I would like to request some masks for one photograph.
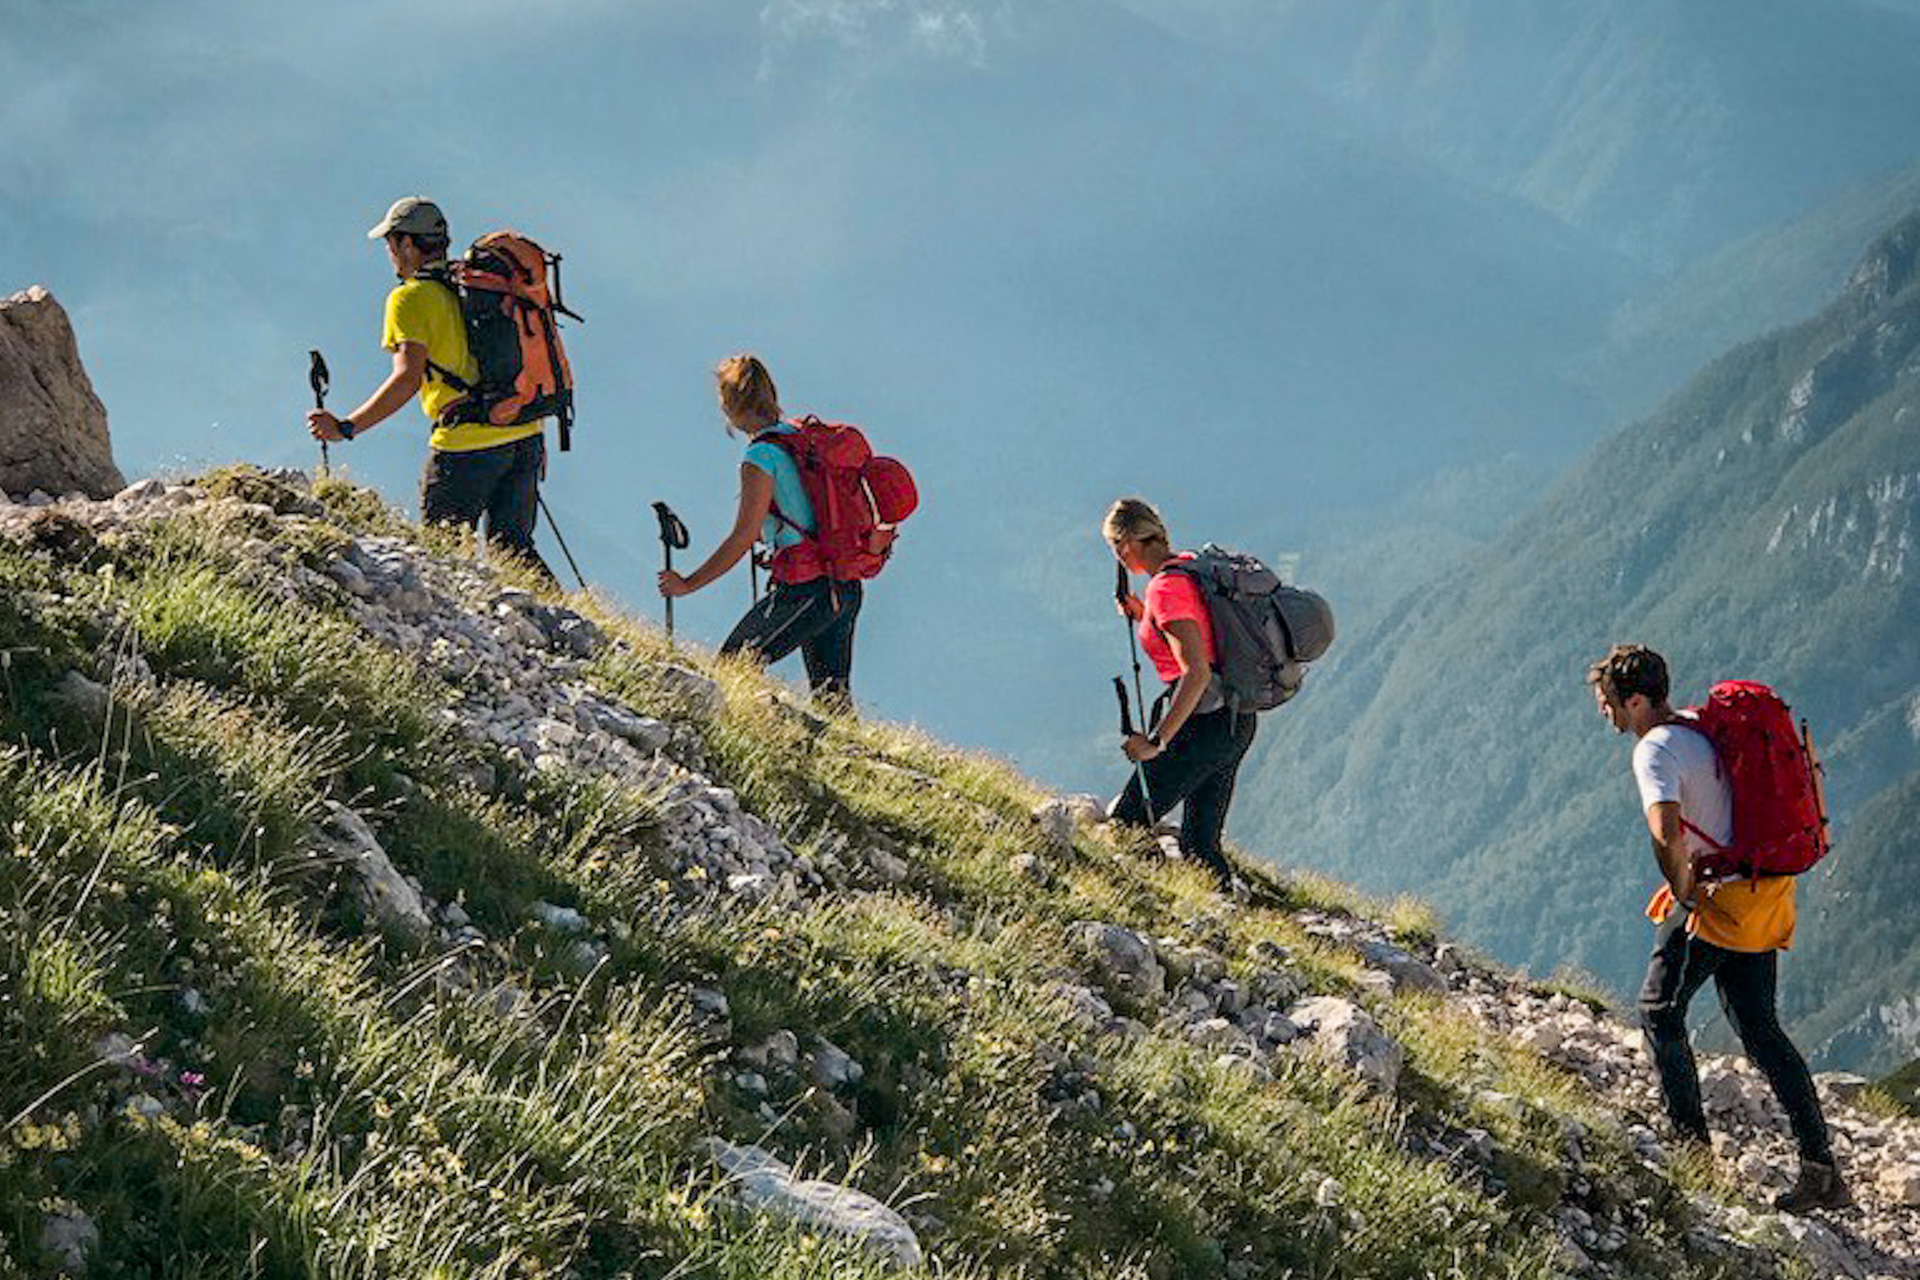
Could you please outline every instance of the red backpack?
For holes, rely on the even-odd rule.
[[[1789,707],[1769,686],[1751,681],[1723,681],[1712,686],[1706,704],[1689,709],[1697,717],[1691,724],[1709,738],[1732,795],[1733,841],[1721,847],[1689,822],[1686,826],[1715,849],[1697,860],[1700,876],[1710,880],[1746,876],[1798,875],[1818,863],[1831,849],[1820,767],[1805,720],[1796,730]]]
[[[778,551],[770,562],[774,582],[800,583],[824,576],[836,581],[864,580],[876,576],[886,564],[897,535],[897,525],[917,509],[918,494],[909,470],[895,458],[876,456],[859,428],[808,415],[794,423],[798,430],[765,436],[787,451],[793,459],[814,512],[815,528],[804,529],[774,508],[774,517],[805,536],[803,541]]]

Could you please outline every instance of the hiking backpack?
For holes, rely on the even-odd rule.
[[[793,459],[814,512],[815,526],[811,531],[800,527],[774,508],[774,518],[805,535],[802,541],[775,553],[769,564],[775,582],[798,583],[824,576],[836,581],[864,580],[877,576],[890,557],[900,524],[917,508],[918,494],[909,470],[897,459],[875,455],[859,428],[809,415],[794,422],[798,430],[761,437],[780,445]]]
[[[439,279],[453,289],[459,302],[469,346],[480,372],[472,385],[430,361],[428,369],[462,395],[441,414],[442,425],[468,423],[511,427],[549,417],[557,420],[561,451],[569,450],[573,415],[573,381],[558,329],[558,315],[583,320],[561,302],[559,271],[560,258],[517,231],[505,230],[482,235]]]
[[[1750,681],[1723,681],[1712,686],[1705,704],[1687,709],[1695,716],[1688,724],[1708,737],[1731,793],[1733,820],[1732,844],[1722,847],[1690,823],[1683,824],[1714,850],[1695,861],[1700,875],[1705,879],[1802,874],[1823,859],[1831,848],[1820,767],[1806,721],[1796,729],[1789,706],[1767,685]]]
[[[1307,664],[1323,656],[1335,638],[1335,620],[1330,604],[1316,592],[1283,583],[1277,574],[1253,557],[1208,543],[1190,560],[1169,561],[1161,571],[1183,573],[1199,586],[1209,614],[1218,655],[1215,677],[1226,705],[1235,712],[1262,711],[1282,705],[1299,692]]]

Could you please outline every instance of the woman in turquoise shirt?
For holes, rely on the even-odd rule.
[[[783,418],[776,386],[762,361],[744,353],[724,360],[716,370],[720,403],[730,428],[751,438],[740,468],[740,498],[734,528],[707,559],[688,576],[665,570],[658,577],[662,596],[677,597],[699,590],[726,574],[760,540],[773,554],[804,541],[815,528],[813,509],[791,454],[777,441],[797,429]],[[823,576],[799,583],[775,583],[734,628],[720,650],[724,655],[749,650],[767,662],[777,661],[799,648],[814,692],[849,700],[855,626],[864,595],[859,581],[836,581]]]

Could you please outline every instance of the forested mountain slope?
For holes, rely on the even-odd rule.
[[[1682,701],[1700,696],[1712,679],[1741,674],[1778,685],[1824,740],[1841,847],[1829,866],[1803,882],[1805,923],[1787,972],[1784,1001],[1796,1025],[1838,1063],[1886,1066],[1915,1045],[1920,864],[1911,847],[1920,820],[1920,617],[1915,540],[1920,486],[1920,218],[1908,218],[1871,248],[1838,301],[1813,320],[1741,347],[1714,363],[1652,416],[1603,444],[1488,549],[1408,598],[1373,633],[1345,638],[1338,657],[1299,702],[1274,719],[1244,793],[1239,829],[1250,841],[1379,887],[1429,893],[1454,925],[1507,959],[1545,970],[1572,961],[1624,986],[1634,980],[1648,940],[1638,910],[1652,873],[1626,769],[1626,749],[1593,714],[1584,666],[1615,640],[1650,643],[1670,656]]]

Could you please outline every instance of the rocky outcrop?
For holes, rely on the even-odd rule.
[[[37,490],[56,496],[77,492],[103,499],[123,489],[125,482],[112,458],[105,407],[96,395],[80,359],[74,334],[64,309],[44,288],[37,286],[0,300],[0,490],[23,497]]]
[[[1906,219],[1873,244],[1848,280],[1848,289],[1871,306],[1878,306],[1906,288],[1920,271],[1920,214]]]

